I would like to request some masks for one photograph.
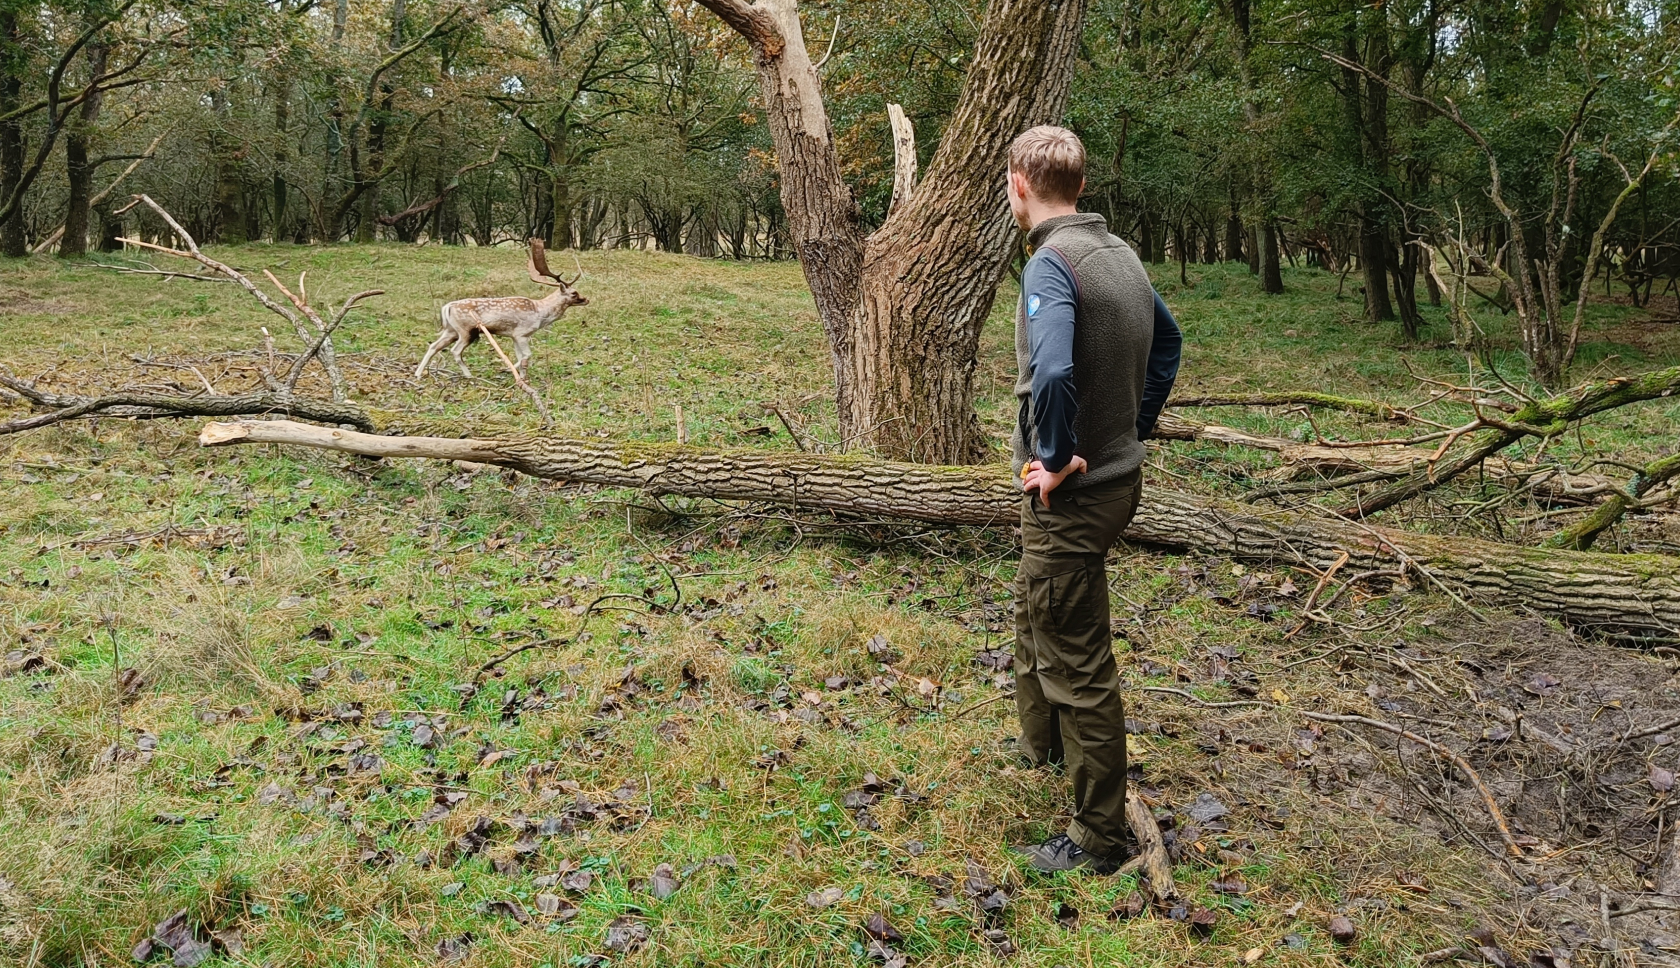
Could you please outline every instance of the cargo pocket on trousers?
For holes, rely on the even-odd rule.
[[[1097,595],[1093,585],[1093,569],[1082,562],[1075,570],[1048,578],[1050,630],[1057,633],[1069,631],[1083,631],[1100,620]]]

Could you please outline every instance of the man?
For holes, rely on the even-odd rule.
[[[1040,125],[1019,136],[1009,150],[1008,195],[1012,213],[1028,237],[1030,257],[1023,272],[1016,330],[1019,416],[1013,443],[1014,465],[1023,482],[1021,513],[1023,555],[1016,586],[1016,675],[1022,751],[1036,766],[1067,765],[1074,792],[1074,817],[1065,833],[1021,850],[1037,869],[1113,871],[1125,859],[1127,839],[1124,810],[1126,773],[1125,724],[1111,637],[1105,555],[1138,508],[1144,447],[1176,378],[1182,339],[1176,323],[1154,291],[1141,262],[1126,243],[1108,232],[1103,215],[1078,213],[1075,203],[1084,185],[1084,149],[1077,136],[1063,128]]]

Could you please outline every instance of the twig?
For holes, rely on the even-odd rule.
[[[840,31],[842,21],[841,17],[837,14],[833,31],[825,53],[813,66],[813,71],[820,71],[833,54],[835,45]]]
[[[538,410],[544,430],[549,428],[552,423],[545,405],[541,397],[533,387],[522,377],[517,368],[501,348],[498,342],[488,328],[481,324],[477,327],[488,341],[516,383],[533,401]]]
[[[1015,698],[1015,692],[1011,691],[974,703],[955,712],[947,717],[947,721],[954,721],[974,711],[991,704],[1007,699]]]
[[[1680,727],[1680,719],[1676,719],[1656,725],[1628,732],[1619,737],[1614,741],[1616,745],[1666,732]]]
[[[1146,693],[1155,693],[1175,695],[1190,701],[1203,708],[1242,708],[1247,707],[1270,708],[1276,708],[1276,704],[1260,700],[1241,700],[1218,702],[1204,700],[1185,690],[1169,687],[1146,687],[1141,690]]]
[[[1349,561],[1351,557],[1349,551],[1343,550],[1335,561],[1320,577],[1316,585],[1303,607],[1303,614],[1312,612],[1319,597],[1335,573]]]
[[[799,451],[804,453],[807,449],[800,436],[779,407],[771,404],[764,404],[763,408],[774,414],[788,432]]]

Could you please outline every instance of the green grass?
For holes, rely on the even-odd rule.
[[[918,965],[994,964],[972,903],[936,904],[971,857],[1013,892],[1002,922],[1024,966],[1235,964],[1256,947],[1264,964],[1315,964],[1332,957],[1325,919],[1352,904],[1362,939],[1338,956],[1349,964],[1399,965],[1489,917],[1516,942],[1534,930],[1494,913],[1507,895],[1478,850],[1316,792],[1267,753],[1209,770],[1203,718],[1158,697],[1135,703],[1137,716],[1178,729],[1135,737],[1132,758],[1164,802],[1180,808],[1210,790],[1234,807],[1229,833],[1207,833],[1178,872],[1191,900],[1222,912],[1208,940],[1161,916],[1114,922],[1104,915],[1133,885],[1097,876],[1034,877],[1017,869],[1005,845],[1058,830],[1068,808],[1064,784],[1015,765],[1011,705],[974,655],[1009,643],[1010,535],[840,529],[701,502],[672,502],[670,514],[633,495],[411,461],[378,462],[296,450],[199,451],[193,424],[103,419],[0,439],[0,651],[43,655],[45,667],[0,678],[0,960],[24,965],[119,964],[155,924],[182,907],[202,926],[243,930],[242,965],[436,964],[438,942],[470,932],[469,965],[569,965],[601,952],[618,964],[863,965],[866,917],[884,912]],[[790,447],[767,402],[819,438],[837,439],[820,331],[797,267],[601,251],[583,256],[590,302],[537,338],[532,374],[565,434],[670,441],[680,403],[696,444]],[[189,362],[222,390],[250,385],[265,325],[283,348],[297,341],[234,286],[120,275],[38,259],[0,265],[7,368],[65,393],[132,383],[194,388]],[[531,288],[513,250],[250,246],[217,254],[307,284],[321,305],[374,285],[389,292],[356,311],[337,343],[356,398],[379,410],[461,427],[535,424],[526,402],[478,345],[469,382],[439,367],[420,385],[410,377],[445,299]],[[1324,273],[1286,271],[1289,296],[1264,298],[1242,268],[1193,267],[1194,286],[1161,281],[1188,334],[1185,385],[1206,391],[1302,387],[1416,400],[1403,360],[1436,375],[1462,365],[1445,347],[1400,348],[1392,328],[1367,326]],[[1207,646],[1230,644],[1258,663],[1293,649],[1288,601],[1273,621],[1243,610],[1242,571],[1224,563],[1129,553],[1115,558],[1116,614],[1136,650],[1122,662],[1131,687],[1205,666]],[[980,408],[989,428],[1008,426],[1013,361],[1007,285],[981,347]],[[1266,462],[1202,447],[1158,454],[1163,473],[1216,489]],[[537,878],[571,868],[597,874],[569,921],[536,914]],[[1362,702],[1364,683],[1302,669],[1264,681],[1293,695]],[[1675,359],[1673,335],[1656,330],[1645,345],[1593,343],[1588,366],[1613,352],[1628,371]],[[918,798],[882,797],[869,830],[841,802],[871,771]],[[521,845],[520,826],[566,815],[580,796],[614,809]],[[522,654],[470,692],[476,670],[506,648],[583,629],[571,642]],[[627,915],[649,925],[650,946],[631,955],[605,948],[608,924]],[[1287,750],[1294,722],[1268,713],[1231,727]],[[1300,432],[1303,418],[1220,412],[1219,419],[1276,432]],[[1594,337],[1638,329],[1637,314],[1609,307],[1594,315]],[[663,863],[688,872],[677,894],[657,900],[644,882]],[[1423,622],[1448,606],[1407,604],[1402,633],[1433,641]],[[1434,894],[1413,904],[1392,873],[1427,870]],[[1212,894],[1205,885],[1236,873],[1255,889],[1240,900]],[[1634,441],[1673,408],[1634,415],[1614,431]],[[615,598],[585,622],[576,611],[608,591],[660,604],[656,610]],[[481,851],[458,847],[481,816],[495,824]],[[525,926],[484,907],[511,898],[532,912]],[[879,634],[900,654],[889,669],[865,648]],[[434,822],[417,822],[439,796],[465,795]],[[819,911],[805,896],[832,885],[843,900]],[[1296,817],[1275,827],[1257,819],[1283,805]],[[1400,606],[1398,598],[1360,601],[1374,615]],[[1081,912],[1072,930],[1054,919],[1062,903]],[[921,678],[941,687],[938,704],[915,690]]]

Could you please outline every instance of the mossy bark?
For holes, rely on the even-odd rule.
[[[676,444],[625,444],[525,435],[489,439],[377,436],[281,420],[207,424],[199,438],[206,447],[248,442],[296,444],[372,456],[467,460],[507,467],[535,477],[640,489],[655,494],[776,503],[790,507],[943,525],[1010,527],[1018,518],[1021,491],[1005,465],[945,466],[892,462],[859,455],[832,456],[745,450],[709,450]],[[1302,514],[1264,510],[1187,493],[1148,487],[1125,540],[1278,565],[1327,569],[1346,553],[1359,570],[1403,568],[1428,572],[1423,584],[1441,583],[1466,598],[1493,605],[1528,608],[1578,627],[1635,634],[1670,635],[1680,628],[1680,560],[1654,555],[1615,555],[1510,546],[1471,539],[1422,535]]]

